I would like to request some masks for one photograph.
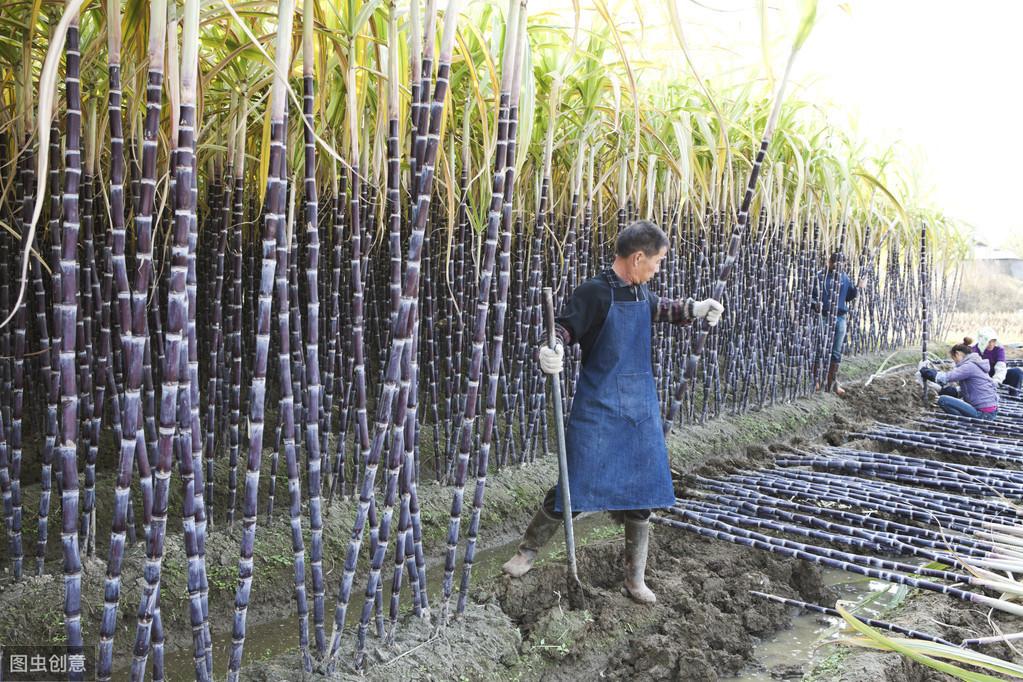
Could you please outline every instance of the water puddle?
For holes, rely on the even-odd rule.
[[[763,641],[755,647],[753,662],[736,677],[722,678],[722,682],[777,682],[781,680],[801,680],[804,674],[830,653],[829,643],[849,635],[850,630],[841,618],[793,609],[792,626]],[[880,581],[856,578],[848,573],[833,569],[825,569],[824,581],[839,590],[841,603],[847,607],[863,603],[854,613],[862,617],[884,619],[883,613],[904,598],[905,588]]]

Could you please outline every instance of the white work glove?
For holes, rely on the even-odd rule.
[[[1004,361],[995,363],[994,368],[994,374],[989,377],[995,385],[1001,385],[1005,380],[1007,373],[1007,366]]]
[[[695,302],[693,306],[693,314],[696,319],[705,318],[709,326],[716,326],[720,319],[724,310],[723,304],[713,299],[706,299],[704,300]]]
[[[542,371],[546,374],[551,375],[556,375],[561,373],[563,369],[563,365],[564,349],[562,344],[557,343],[553,349],[546,345],[540,348],[538,354],[539,363]]]

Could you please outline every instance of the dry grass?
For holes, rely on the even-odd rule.
[[[1023,313],[1023,282],[1001,273],[984,273],[973,271],[964,276],[956,311],[970,313]]]
[[[1023,282],[1000,273],[987,273],[971,270],[964,276],[957,306],[952,316],[948,331],[941,340],[950,343],[960,342],[966,336],[976,339],[978,328],[991,327],[998,335],[999,341],[1004,345],[1023,342]]]
[[[1023,312],[1010,313],[1006,312],[996,313],[991,313],[957,311],[952,314],[952,320],[944,341],[951,343],[960,342],[965,335],[975,339],[979,328],[987,326],[993,328],[998,335],[999,341],[1004,345],[1023,342]]]

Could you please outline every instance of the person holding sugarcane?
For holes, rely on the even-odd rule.
[[[625,526],[626,556],[624,584],[626,594],[639,603],[653,604],[657,599],[645,583],[650,510],[672,506],[675,500],[657,394],[652,371],[652,322],[687,324],[704,317],[712,327],[717,324],[725,308],[717,300],[674,300],[657,297],[645,285],[657,273],[670,243],[662,230],[648,221],[636,221],[618,235],[613,265],[576,287],[555,324],[559,344],[541,346],[537,357],[544,373],[555,376],[562,371],[564,347],[577,342],[582,352],[580,373],[565,433],[571,512],[608,511]],[[526,530],[515,556],[504,564],[504,572],[518,578],[530,570],[540,548],[552,537],[562,523],[560,489],[552,486]]]
[[[842,357],[842,351],[846,333],[846,316],[851,302],[855,300],[864,284],[862,279],[854,284],[847,274],[841,272],[840,265],[844,258],[842,252],[834,252],[829,259],[827,270],[818,274],[815,293],[820,296],[817,305],[821,318],[822,324],[826,329],[825,342],[830,342],[829,365],[824,387],[826,391],[833,391],[841,397],[846,393],[837,380]],[[835,302],[835,316],[833,329],[828,330],[827,326],[833,301]],[[836,282],[838,289],[835,293]]]

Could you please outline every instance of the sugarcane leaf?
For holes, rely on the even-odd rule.
[[[520,175],[530,149],[535,121],[536,97],[536,85],[532,60],[533,54],[527,37],[525,41],[522,69],[522,95],[519,101],[519,116],[520,124],[517,134],[520,141],[516,148],[516,174]]]
[[[358,36],[362,31],[372,16],[378,9],[382,7],[382,0],[369,0],[359,11],[354,20],[348,28],[350,35]]]
[[[271,139],[271,111],[270,107],[266,107],[264,111],[260,148],[258,184],[259,192],[259,205],[263,204],[265,197],[269,172],[269,163]]]
[[[47,123],[51,120],[56,90],[56,77],[60,56],[63,50],[68,28],[80,10],[84,0],[69,0],[54,32],[50,39],[46,57],[40,77],[38,107],[39,149],[47,149],[49,141],[50,127]],[[45,192],[37,192],[32,216],[23,248],[19,292],[6,319],[0,322],[0,328],[6,326],[14,318],[24,299],[28,278],[29,253],[44,201]],[[37,157],[36,175],[40,178],[46,177],[48,166],[48,154],[40,153]]]
[[[933,642],[909,640],[911,641],[906,645],[927,655],[943,659],[952,660],[987,669],[1000,674],[1004,674],[1018,679],[1023,677],[1023,666],[985,654],[960,647],[951,647],[947,645]]]
[[[861,167],[856,169],[852,172],[852,176],[864,180],[871,186],[882,193],[889,201],[905,225],[911,224],[906,211],[902,204],[885,184],[873,174],[872,174]]]
[[[997,678],[981,673],[966,670],[943,662],[919,652],[906,645],[907,640],[903,638],[894,638],[886,636],[876,629],[862,622],[840,605],[836,603],[836,609],[851,627],[857,631],[878,648],[893,651],[925,666],[953,676],[968,682],[997,682]],[[850,643],[857,645],[857,640],[853,639]]]
[[[899,638],[899,644],[922,655],[937,659],[956,661],[981,668],[1016,679],[1023,679],[1023,666],[998,658],[958,646],[950,646],[935,642],[905,638]],[[841,642],[884,651],[891,651],[888,647],[867,638],[847,638]]]
[[[802,47],[809,35],[816,21],[817,0],[804,0],[803,5],[802,17],[793,44],[792,51],[796,52]]]
[[[761,55],[765,72],[767,76],[769,87],[773,86],[774,79],[769,50],[769,35],[767,19],[767,5],[766,0],[757,0],[757,10],[760,28],[760,37]]]

